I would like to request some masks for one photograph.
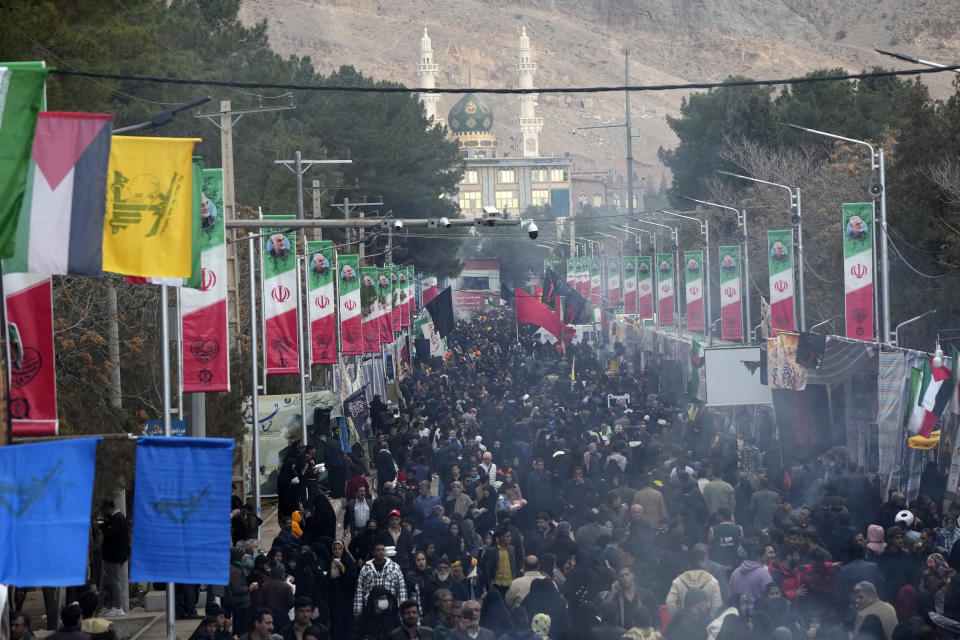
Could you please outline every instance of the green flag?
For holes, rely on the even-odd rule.
[[[41,67],[42,63],[31,63],[27,65],[20,63],[0,63],[0,258],[8,259],[13,257],[17,222],[26,191],[30,156],[38,114],[43,107],[45,83],[47,69]]]

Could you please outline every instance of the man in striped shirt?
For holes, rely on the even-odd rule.
[[[359,617],[373,587],[378,586],[383,587],[392,593],[398,603],[407,600],[407,594],[403,574],[398,564],[386,557],[385,544],[377,542],[373,548],[373,559],[365,564],[360,571],[354,599],[354,616]]]

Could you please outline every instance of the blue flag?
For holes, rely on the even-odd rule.
[[[18,586],[67,586],[85,583],[89,537],[91,528],[91,509],[97,442],[102,438],[77,439],[0,447],[0,550],[0,583]]]
[[[229,439],[158,437],[142,437],[138,439],[130,575],[132,582],[165,582],[224,585],[228,583],[230,559],[230,507],[234,440]]]

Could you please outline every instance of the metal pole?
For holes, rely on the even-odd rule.
[[[320,202],[321,193],[319,180],[312,180],[312,216],[314,219],[318,219],[322,218],[322,212]],[[313,230],[313,240],[322,240],[322,229],[318,228]]]
[[[885,167],[884,152],[881,147],[878,151],[878,170],[881,187],[880,206],[881,225],[883,233],[881,248],[881,270],[883,305],[883,319],[884,343],[889,343],[891,337],[891,325],[890,298],[888,241],[885,177]]]
[[[626,116],[625,120],[626,134],[626,156],[628,215],[632,217],[634,213],[633,159],[632,148],[631,102],[630,90],[625,90],[625,108]],[[629,50],[625,50],[625,86],[630,86],[629,63]]]
[[[164,436],[171,437],[171,401],[170,360],[169,345],[170,339],[168,298],[168,288],[167,284],[162,284],[160,293],[161,301],[161,341],[163,413],[162,412]],[[174,583],[168,582],[166,586],[165,602],[166,616],[166,640],[176,640]]]
[[[177,334],[176,338],[177,352],[178,376],[178,386],[177,390],[178,400],[178,419],[185,423],[183,384],[183,339],[182,324],[180,320],[182,312],[181,307],[181,288],[176,286],[175,293],[177,318],[176,325]]]
[[[753,339],[751,335],[752,330],[751,317],[751,283],[749,268],[749,240],[746,208],[741,210],[742,220],[742,227],[744,236],[743,243],[744,250],[743,261],[743,289],[745,300],[745,317],[744,344],[748,344],[752,343]]]
[[[302,220],[304,216],[303,197],[303,173],[301,163],[301,152],[296,150],[294,158],[294,171],[296,175],[297,191],[297,219]],[[301,235],[304,233],[301,230]]]
[[[713,324],[712,320],[711,285],[710,270],[711,272],[710,251],[709,224],[708,220],[703,223],[704,230],[703,230],[705,241],[705,254],[703,262],[703,267],[705,274],[705,289],[707,321],[706,326],[708,346],[713,346]]]
[[[297,256],[296,310],[298,345],[301,411],[301,442],[305,448],[307,444],[307,416],[306,393],[306,382],[310,374],[310,366],[306,361],[304,343],[303,318],[303,309],[301,287],[301,257]],[[310,264],[308,260],[303,259],[304,265]]]
[[[798,237],[797,241],[800,255],[800,260],[798,272],[799,299],[800,331],[806,331],[805,289],[804,270],[805,254],[803,248],[803,220],[801,202],[801,193],[798,186],[795,190],[795,208],[798,219],[797,229]]]
[[[252,383],[251,387],[252,443],[252,473],[253,493],[257,517],[261,516],[261,489],[259,471],[260,464],[259,445],[259,384],[258,341],[258,321],[257,316],[256,291],[255,239],[251,237],[248,241],[249,267],[250,324],[251,344],[251,367]],[[260,539],[260,528],[258,527],[256,538]]]

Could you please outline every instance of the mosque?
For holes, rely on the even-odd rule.
[[[479,217],[484,207],[495,206],[498,210],[514,215],[522,214],[529,206],[551,204],[558,217],[568,217],[571,211],[572,159],[566,156],[557,157],[541,156],[539,135],[543,127],[543,119],[536,116],[537,93],[520,94],[517,116],[510,122],[520,130],[516,146],[503,154],[492,131],[495,113],[487,100],[473,93],[466,93],[450,108],[446,121],[450,133],[457,141],[465,161],[464,176],[459,186],[458,203],[464,217]],[[434,60],[431,40],[425,27],[421,40],[416,70],[420,88],[434,88],[439,66]],[[519,88],[533,89],[537,65],[533,60],[530,40],[523,27],[519,40],[517,70]],[[420,97],[429,119],[440,126],[445,123],[438,115],[440,94],[421,93]]]

